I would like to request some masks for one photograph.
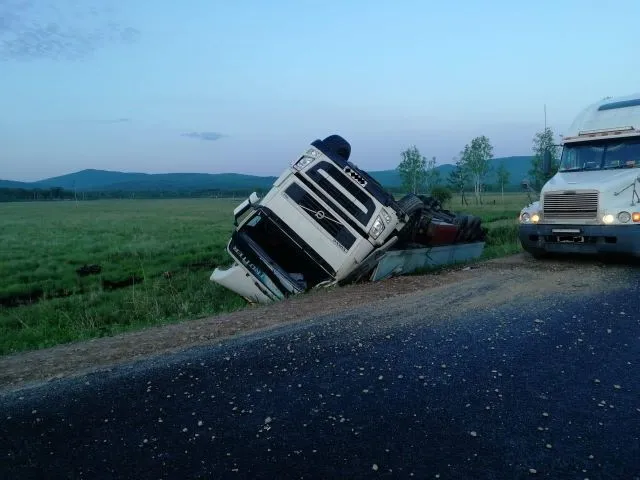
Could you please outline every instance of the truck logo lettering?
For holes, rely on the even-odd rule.
[[[347,251],[347,249],[342,245],[334,238],[331,239],[331,240],[334,245],[335,245],[341,250],[346,253]]]
[[[257,276],[261,278],[263,276],[263,272],[254,264],[247,258],[245,254],[241,251],[234,245],[233,250],[246,266],[248,266]]]

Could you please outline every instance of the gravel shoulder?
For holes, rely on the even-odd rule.
[[[362,284],[315,292],[270,305],[252,307],[232,313],[208,318],[149,328],[139,331],[7,356],[0,358],[0,392],[38,385],[51,380],[79,375],[196,346],[216,345],[226,340],[248,334],[308,321],[329,315],[379,307],[384,310],[391,304],[401,303],[420,309],[428,308],[439,313],[440,318],[458,314],[463,310],[470,312],[492,308],[524,298],[529,301],[550,293],[572,295],[622,287],[628,277],[623,273],[629,269],[623,265],[607,265],[591,260],[534,261],[526,253],[426,275],[399,277],[380,282]],[[402,324],[403,318],[390,317],[386,321],[394,325]],[[378,321],[375,328],[380,328],[385,323]]]

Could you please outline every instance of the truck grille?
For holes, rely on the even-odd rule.
[[[350,175],[353,180],[346,176],[344,172],[327,162],[323,161],[309,168],[305,173],[326,195],[338,204],[340,208],[355,218],[362,226],[366,227],[376,209],[376,205],[370,195],[355,182],[360,182],[357,177]],[[356,200],[360,205],[355,203],[342,192],[346,192]],[[361,180],[365,179],[358,175]],[[357,172],[350,171],[354,174]]]
[[[328,233],[341,245],[348,250],[355,243],[356,237],[336,218],[318,201],[309,193],[297,184],[293,182],[284,192],[298,205],[322,228]]]
[[[581,192],[566,191],[556,192],[545,193],[543,199],[543,213],[545,219],[558,220],[563,220],[578,219],[583,220],[596,219],[598,210],[598,191]]]

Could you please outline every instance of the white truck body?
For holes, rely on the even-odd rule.
[[[540,191],[540,200],[523,208],[520,215],[519,237],[523,248],[535,256],[543,256],[549,253],[617,253],[640,256],[640,94],[604,99],[585,108],[575,119],[562,141],[562,151],[559,169]]]
[[[366,262],[374,252],[381,252],[392,245],[408,217],[391,195],[371,177],[349,162],[350,146],[340,137],[334,135],[323,140],[317,140],[284,171],[263,199],[254,194],[238,206],[234,212],[236,220],[245,215],[234,231],[226,249],[234,261],[228,269],[216,268],[209,279],[235,292],[250,302],[263,303],[281,299],[312,288],[333,285],[345,279]]]

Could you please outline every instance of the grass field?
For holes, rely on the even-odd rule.
[[[186,200],[113,200],[81,202],[0,203],[0,245],[0,354],[46,347],[61,343],[107,335],[157,324],[201,317],[242,308],[246,304],[241,298],[208,280],[214,267],[230,263],[225,247],[233,227],[231,211],[238,201],[202,199]],[[495,257],[518,251],[516,219],[521,207],[526,204],[526,196],[510,194],[502,204],[500,197],[486,196],[486,205],[461,208],[457,198],[448,206],[451,210],[480,215],[489,231],[485,257]],[[86,264],[101,266],[100,273],[80,277],[76,270]]]

